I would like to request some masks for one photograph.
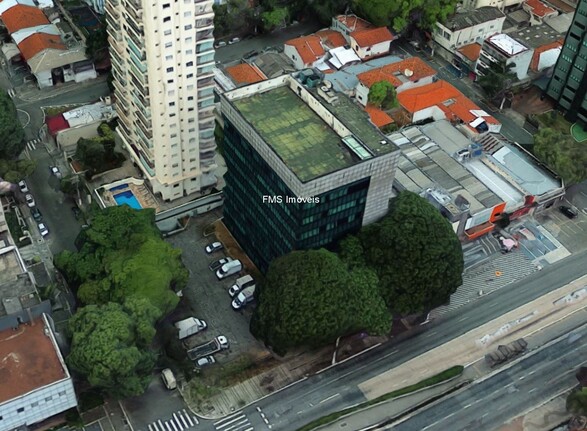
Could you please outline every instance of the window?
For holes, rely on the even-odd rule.
[[[173,59],[173,55],[167,55],[166,57],[165,55],[165,60],[168,61],[172,60]]]
[[[192,43],[193,38],[191,37],[187,37],[186,39],[185,37],[185,42],[188,43]]]
[[[48,402],[52,400],[52,396],[47,397],[45,398],[45,402]]]
[[[40,404],[37,402],[33,402],[31,405],[31,407],[36,407]]]
[[[24,407],[19,408],[17,409],[17,413],[21,413],[24,412]]]
[[[171,107],[175,106],[175,102],[170,102],[169,105]]]
[[[191,67],[193,66],[193,62],[191,61],[186,63],[186,67]]]
[[[167,82],[169,84],[171,84],[175,81],[172,79],[168,79]]]
[[[170,3],[163,4],[163,9],[166,9],[170,7]]]
[[[191,73],[189,74],[188,75],[187,73],[186,78],[189,79],[193,78],[193,74]]]
[[[168,22],[172,19],[171,18],[169,15],[168,17],[165,17],[163,18],[163,22]]]
[[[191,49],[187,49],[189,50],[186,50],[185,54],[187,55],[191,55],[193,54],[193,50]]]
[[[190,101],[191,101],[195,98],[192,96],[188,96],[187,100]]]
[[[166,42],[164,46],[166,47],[164,48],[168,48],[172,47],[172,42]]]
[[[188,12],[184,12],[184,17],[186,17],[186,18],[191,16],[191,11],[186,11]]]
[[[184,30],[190,30],[192,29],[192,25],[190,24],[184,26]]]
[[[62,391],[57,394],[60,396],[64,396],[66,395],[66,391]]]
[[[165,30],[164,33],[165,36],[167,36],[171,35],[172,31],[170,30]]]
[[[174,71],[174,68],[172,67],[168,67],[166,70],[167,73],[170,73]]]

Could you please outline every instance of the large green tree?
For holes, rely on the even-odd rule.
[[[407,2],[403,0],[354,0],[353,5],[358,14],[376,25],[392,27],[397,32],[401,32],[409,25],[413,23],[422,29],[431,29],[437,21],[444,22],[448,16],[454,13],[457,0],[414,0]]]
[[[361,330],[365,330],[374,334],[382,334],[388,332],[391,326],[391,318],[378,291],[376,274],[366,269],[361,269],[350,273],[337,255],[328,251],[322,250],[295,251],[272,262],[265,281],[258,294],[258,306],[255,310],[251,324],[251,331],[257,337],[263,340],[278,353],[283,354],[289,349],[300,346],[317,346],[334,341],[337,337]]]
[[[114,133],[111,127],[108,123],[104,122],[97,129],[99,136],[94,138],[80,138],[77,143],[75,157],[91,175],[121,166],[124,160],[124,156],[120,153],[115,151],[115,144]]]
[[[570,134],[563,133],[551,128],[541,128],[534,136],[534,154],[562,177],[567,185],[579,183],[587,178],[587,152],[583,143],[579,143],[574,140]]]
[[[71,368],[85,376],[91,385],[102,388],[114,396],[125,397],[134,396],[142,394],[151,380],[151,374],[156,357],[150,348],[155,332],[154,325],[158,311],[147,300],[131,296],[123,304],[109,303],[102,305],[90,305],[79,309],[69,322],[69,329],[72,336],[71,349],[66,361]]]
[[[360,248],[355,240],[348,240],[342,243],[343,249],[341,253],[347,261],[356,266],[361,261],[358,255],[363,252],[362,260],[378,274],[381,293],[386,303],[391,309],[404,313],[409,313],[425,311],[444,304],[461,284],[464,265],[461,245],[449,222],[441,215],[439,211],[423,198],[414,193],[405,191],[391,201],[389,213],[380,221],[364,228],[358,235]]]
[[[0,178],[11,183],[15,184],[24,179],[33,173],[36,167],[36,161],[27,159],[12,160],[0,159]]]
[[[517,79],[517,75],[512,71],[515,67],[514,63],[507,64],[503,62],[490,62],[489,68],[484,73],[484,75],[479,78],[477,82],[484,91],[489,99],[494,99],[498,97],[503,97],[505,92],[511,89],[513,82]]]
[[[275,28],[285,26],[289,17],[289,11],[287,7],[279,7],[269,11],[263,12],[261,15],[263,26],[266,31],[269,31]]]
[[[0,159],[12,160],[18,157],[25,147],[24,135],[24,131],[18,118],[16,108],[12,100],[5,91],[0,90]]]
[[[397,97],[397,93],[394,85],[387,81],[380,81],[375,83],[370,87],[368,97],[368,101],[377,107],[381,107],[385,109],[390,109],[400,106]]]
[[[582,387],[584,388],[577,389],[571,392],[568,396],[566,402],[566,408],[568,412],[579,415],[587,416],[587,387]]]
[[[181,261],[181,252],[162,240],[154,222],[154,212],[150,210],[136,210],[124,205],[108,208],[96,214],[90,227],[82,231],[80,239],[82,245],[78,254],[66,250],[55,257],[55,264],[64,274],[73,287],[77,289],[78,299],[85,304],[104,304],[110,302],[122,303],[126,298],[135,296],[148,300],[150,304],[158,310],[158,318],[172,311],[178,303],[178,298],[174,291],[182,288],[187,282],[188,274]]]

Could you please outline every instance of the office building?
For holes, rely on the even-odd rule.
[[[273,259],[294,250],[326,247],[350,232],[355,232],[362,226],[376,221],[387,212],[397,160],[399,155],[397,147],[375,128],[364,111],[346,96],[335,92],[313,72],[306,70],[295,75],[283,76],[226,92],[220,98],[225,127],[225,157],[227,168],[225,194],[224,221],[238,242],[261,271],[265,272]]]
[[[583,126],[587,127],[587,76],[585,72],[587,65],[587,39],[586,35],[587,19],[587,0],[580,0],[564,43],[562,50],[547,88],[546,94],[557,102],[559,107],[566,111],[566,116],[569,121],[577,122]]]
[[[117,109],[120,121],[117,130],[132,159],[140,168],[154,193],[167,202],[199,192],[216,184],[215,169],[214,110],[214,95],[213,0],[161,0],[153,3],[142,0],[112,0],[107,3],[106,11]]]

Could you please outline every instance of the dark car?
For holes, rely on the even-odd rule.
[[[573,219],[577,217],[578,216],[578,212],[573,208],[568,206],[560,206],[559,209],[560,212],[564,215],[570,219]]]
[[[80,209],[76,206],[72,206],[71,209],[76,219],[76,221],[79,217],[81,213]]]
[[[30,212],[35,221],[37,221],[39,224],[43,219],[43,217],[41,212],[37,207],[33,207]]]
[[[224,265],[224,264],[230,262],[232,259],[230,257],[226,257],[215,261],[209,265],[209,269],[214,272]]]

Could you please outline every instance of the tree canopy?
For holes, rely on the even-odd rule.
[[[5,91],[1,90],[0,93],[0,159],[11,160],[16,159],[25,148],[24,131],[18,117],[16,108],[12,100]]]
[[[127,298],[124,304],[108,303],[101,305],[90,305],[79,309],[69,322],[69,330],[72,335],[71,351],[67,358],[68,365],[74,370],[84,375],[92,385],[107,390],[110,394],[121,397],[137,396],[144,392],[151,379],[151,373],[156,358],[150,347],[155,334],[154,325],[158,311],[145,299],[135,297]]]
[[[280,27],[284,26],[287,22],[289,15],[289,11],[287,7],[280,7],[264,12],[261,15],[263,25],[265,30],[269,30]]]
[[[80,240],[83,245],[77,254],[66,250],[55,257],[55,264],[65,275],[72,286],[77,289],[78,298],[85,304],[105,304],[109,302],[122,303],[125,298],[135,296],[146,299],[159,311],[158,318],[172,311],[178,303],[178,298],[173,289],[181,289],[187,281],[188,274],[181,261],[181,252],[162,240],[154,224],[154,214],[152,210],[135,210],[125,205],[107,208],[96,214],[90,227],[82,231]]]
[[[380,81],[375,83],[370,87],[368,97],[368,101],[377,107],[381,107],[385,109],[390,109],[400,106],[397,97],[397,93],[394,85],[387,81]]]
[[[341,243],[341,254],[350,267],[358,267],[363,262],[378,274],[380,291],[388,307],[401,313],[422,312],[444,304],[462,283],[462,274],[464,267],[463,255],[461,245],[449,222],[430,204],[423,198],[411,192],[404,191],[391,201],[389,213],[380,221],[365,227],[358,235],[357,239],[347,239]]]
[[[504,92],[511,89],[513,82],[517,79],[517,75],[513,71],[515,64],[511,63],[507,64],[503,61],[501,62],[490,62],[490,66],[478,80],[478,83],[484,91],[489,99],[492,99],[503,96]]]
[[[587,151],[585,151],[584,144],[576,142],[570,134],[563,133],[552,128],[540,128],[537,134],[534,135],[534,154],[543,162],[550,167],[561,176],[567,185],[575,184],[580,182],[587,178]]]
[[[376,275],[365,268],[350,272],[336,254],[322,250],[296,251],[272,261],[265,281],[258,294],[259,305],[254,312],[251,324],[251,331],[256,337],[261,339],[278,353],[283,354],[290,348],[303,345],[316,346],[335,341],[337,337],[361,330],[367,331],[373,334],[383,334],[389,331],[391,326],[391,317],[378,292]]]
[[[582,387],[571,392],[568,396],[566,402],[566,407],[567,411],[574,414],[579,415],[587,416],[587,387]]]
[[[400,32],[413,23],[422,29],[431,29],[437,21],[444,22],[455,10],[457,0],[412,0],[408,2],[401,0],[353,0],[353,8],[357,14],[376,25],[392,27],[396,32]]]
[[[80,138],[77,143],[75,157],[83,166],[92,175],[121,166],[124,160],[124,156],[120,153],[115,151],[115,142],[113,128],[114,124],[110,125],[104,121],[97,129],[99,136],[94,138]]]
[[[11,183],[15,184],[24,179],[33,173],[36,167],[36,161],[27,159],[12,160],[0,159],[0,178]]]

